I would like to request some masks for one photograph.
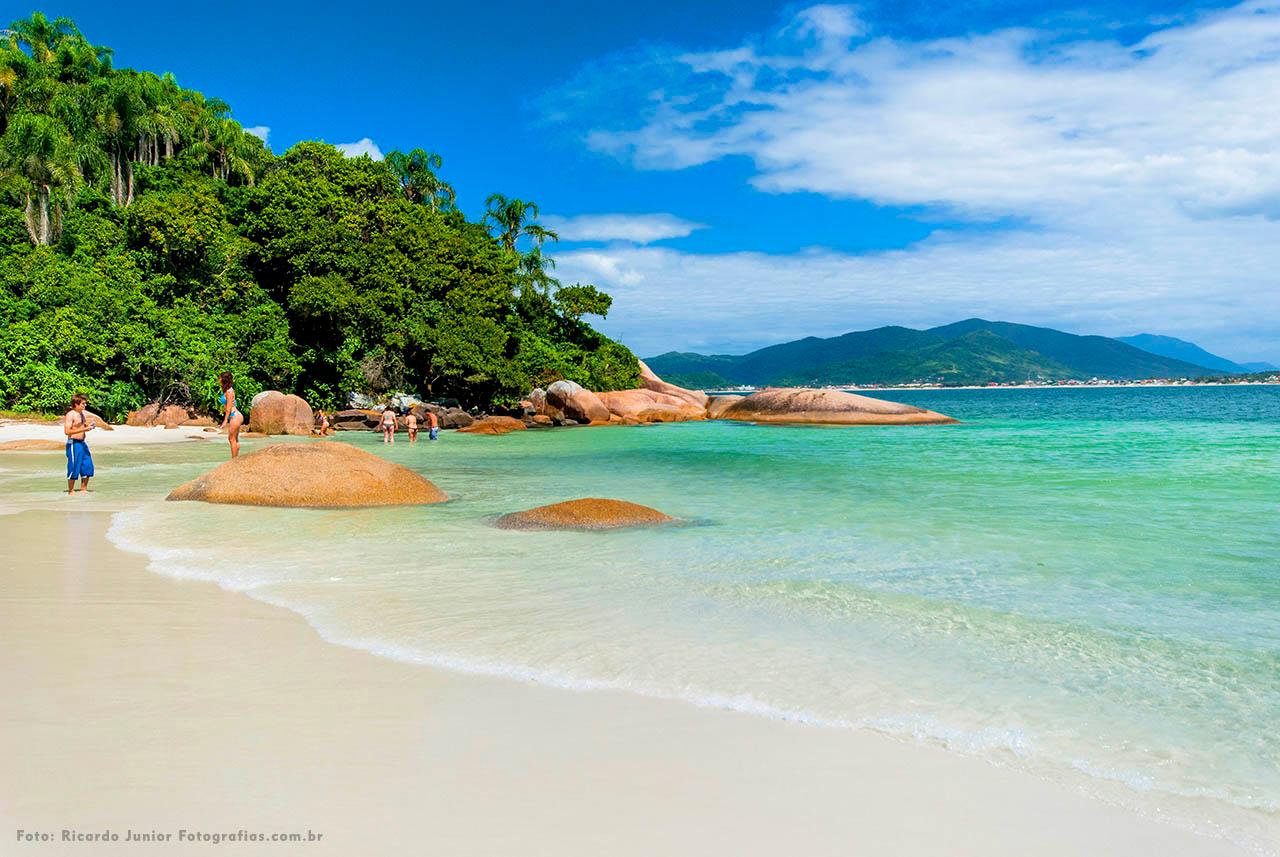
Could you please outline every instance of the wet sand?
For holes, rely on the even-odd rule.
[[[1226,842],[1192,834],[1011,769],[874,734],[811,727],[611,692],[577,692],[501,679],[466,676],[388,660],[323,642],[297,614],[200,582],[171,580],[145,570],[143,558],[117,550],[104,538],[110,515],[82,510],[0,516],[6,559],[0,580],[0,855],[96,854],[581,855],[785,854],[790,855],[1225,855],[1245,853]],[[318,843],[178,842],[179,831],[323,834]],[[118,834],[120,842],[62,842],[62,831]],[[170,833],[170,841],[124,842],[128,831]],[[17,842],[17,829],[52,834],[53,842]]]

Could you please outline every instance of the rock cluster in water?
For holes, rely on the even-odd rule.
[[[608,424],[630,424],[718,419],[773,423],[860,425],[942,424],[956,421],[951,418],[925,409],[834,390],[802,388],[770,388],[744,396],[708,397],[705,393],[685,389],[661,380],[641,361],[640,388],[593,393],[569,381],[557,381],[545,390],[535,389],[526,400],[524,417],[531,427],[538,425]]]

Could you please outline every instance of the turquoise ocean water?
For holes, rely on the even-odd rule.
[[[709,423],[529,432],[494,438],[445,434],[440,443],[383,447],[372,434],[341,437],[424,473],[454,498],[444,506],[358,511],[277,510],[164,503],[163,493],[225,457],[221,441],[100,451],[97,507],[115,510],[112,541],[149,556],[156,572],[211,580],[302,612],[325,638],[401,659],[586,689],[611,688],[839,728],[866,728],[1019,767],[1275,853],[1280,834],[1280,388],[1204,388],[915,391],[883,394],[959,417],[957,426],[831,428]],[[507,511],[580,496],[615,497],[652,505],[682,519],[678,527],[615,533],[529,533],[496,530],[489,521]],[[58,505],[46,457],[9,455],[0,461],[0,510]]]

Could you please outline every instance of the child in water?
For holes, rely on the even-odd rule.
[[[96,426],[89,422],[85,412],[87,398],[81,394],[77,394],[72,398],[70,410],[64,415],[64,433],[67,439],[66,443],[68,494],[74,493],[76,479],[80,480],[80,491],[87,492],[88,481],[94,474],[94,464],[85,438],[88,431],[93,430]]]

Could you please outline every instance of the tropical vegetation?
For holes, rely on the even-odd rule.
[[[112,418],[159,397],[186,399],[199,408],[213,409],[218,371],[235,371],[242,398],[266,387],[295,391],[317,406],[340,407],[352,391],[380,394],[400,389],[481,406],[511,402],[532,387],[565,377],[597,390],[634,386],[638,364],[630,350],[595,331],[583,318],[607,314],[612,299],[590,284],[561,285],[545,248],[558,237],[539,223],[537,204],[494,193],[481,222],[467,220],[442,172],[443,158],[425,149],[389,153],[383,161],[346,157],[331,145],[304,141],[278,156],[234,120],[228,104],[180,86],[173,76],[115,67],[112,50],[90,43],[69,20],[36,13],[0,34],[0,408],[56,412],[75,391],[87,392],[101,413]]]

